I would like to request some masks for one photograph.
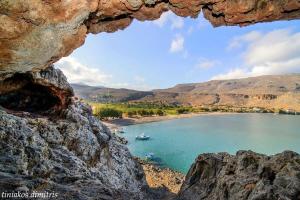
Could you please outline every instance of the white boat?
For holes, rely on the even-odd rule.
[[[142,135],[136,136],[136,140],[146,140],[150,139],[150,136],[145,135],[144,133],[140,134]]]

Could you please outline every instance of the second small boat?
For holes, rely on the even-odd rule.
[[[136,135],[136,140],[149,140],[150,138],[150,136],[148,136],[143,133],[141,135],[137,136]]]

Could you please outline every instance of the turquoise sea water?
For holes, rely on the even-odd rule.
[[[177,119],[173,120],[134,125],[125,127],[125,132],[124,136],[129,142],[128,146],[132,154],[139,157],[145,158],[146,153],[153,152],[157,161],[163,165],[184,173],[186,173],[198,154],[210,152],[228,152],[233,155],[239,150],[249,150],[270,155],[281,152],[284,150],[292,150],[300,153],[300,116],[264,114],[231,114],[229,115],[205,115],[191,118]],[[135,136],[143,133],[152,137],[147,141],[136,141]]]

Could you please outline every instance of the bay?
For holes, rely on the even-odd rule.
[[[234,155],[238,150],[251,150],[260,153],[268,154],[269,155],[279,153],[285,150],[292,150],[300,153],[300,116],[264,114],[217,114],[215,115],[203,115],[191,118],[187,118],[133,125],[125,127],[125,132],[124,137],[129,141],[128,146],[132,154],[144,159],[147,153],[154,153],[155,159],[159,164],[181,172],[186,173],[197,156],[202,153],[227,152]],[[151,136],[150,140],[144,141],[139,141],[134,138],[142,133]]]

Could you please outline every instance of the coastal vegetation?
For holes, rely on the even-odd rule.
[[[104,119],[113,118],[122,118],[122,113],[123,115],[122,111],[121,111],[117,109],[107,107],[106,109],[105,107],[100,109],[95,113],[96,116],[102,120]]]
[[[93,109],[93,114],[99,118],[102,119],[117,118],[128,117],[130,118],[141,117],[156,116],[175,115],[187,113],[196,112],[196,109],[193,108],[188,106],[181,106],[164,104],[148,103],[140,103],[142,102],[134,103],[101,103],[89,102]]]
[[[187,106],[167,104],[162,103],[144,102],[137,102],[115,103],[109,103],[87,102],[92,106],[93,110],[93,114],[100,119],[105,120],[117,118],[134,118],[155,116],[178,115],[182,114],[195,113],[223,112],[226,113],[269,113],[284,114],[299,115],[300,113],[293,110],[277,109],[269,109],[258,107],[245,107],[239,106],[217,105],[206,105],[191,107],[193,106]]]

